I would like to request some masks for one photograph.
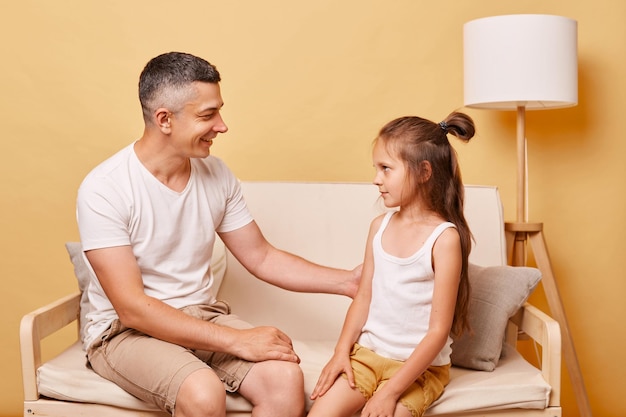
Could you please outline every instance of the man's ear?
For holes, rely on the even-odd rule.
[[[164,129],[169,132],[171,125],[171,117],[172,113],[168,110],[164,108],[160,108],[155,111],[155,117],[156,125],[165,133]]]

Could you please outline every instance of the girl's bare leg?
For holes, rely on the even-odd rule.
[[[307,417],[350,417],[365,405],[366,399],[362,393],[357,388],[351,388],[345,378],[339,377],[327,392],[323,396],[316,399]]]

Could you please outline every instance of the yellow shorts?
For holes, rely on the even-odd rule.
[[[368,401],[378,389],[382,386],[394,375],[404,362],[383,357],[370,350],[355,343],[351,353],[351,363],[354,374],[356,386]],[[429,406],[440,397],[449,381],[449,374],[450,364],[441,366],[430,366],[401,396],[399,400],[411,413],[415,417],[421,417]]]

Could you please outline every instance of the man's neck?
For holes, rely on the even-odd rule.
[[[190,159],[175,154],[165,141],[144,134],[141,139],[136,142],[134,146],[134,150],[139,160],[150,173],[162,183],[172,190],[179,192],[185,188],[189,180],[191,171],[191,166]]]

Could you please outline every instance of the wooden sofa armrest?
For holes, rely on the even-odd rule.
[[[534,306],[526,302],[525,304],[510,320],[520,331],[527,335],[535,342],[541,346],[541,371],[544,378],[552,388],[549,403],[550,406],[560,406],[561,372],[561,336],[560,327],[557,321]]]
[[[23,316],[20,325],[20,344],[23,379],[25,400],[35,400],[39,398],[36,373],[42,363],[41,348],[41,341],[46,337],[60,330],[74,321],[78,321],[81,294],[78,292],[61,298]]]

